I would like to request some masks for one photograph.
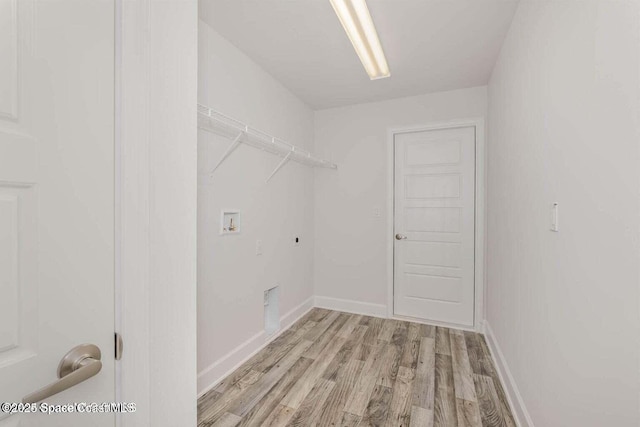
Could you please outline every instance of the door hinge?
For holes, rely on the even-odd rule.
[[[115,343],[115,360],[121,360],[123,351],[123,340],[121,335],[117,332],[114,333]]]

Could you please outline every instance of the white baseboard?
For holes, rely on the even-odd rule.
[[[527,410],[521,395],[517,386],[502,352],[498,344],[495,336],[488,322],[485,319],[484,326],[485,334],[489,348],[499,375],[500,380],[506,389],[507,398],[515,419],[516,423],[519,427],[534,427],[533,422]]]
[[[314,296],[314,303],[315,307],[357,314],[361,314],[376,317],[387,318],[387,305],[367,303],[358,301],[332,298],[330,297]]]
[[[198,373],[197,383],[198,391],[198,398],[203,395],[214,387],[222,380],[261,350],[285,331],[294,323],[313,308],[314,299],[311,297],[301,304],[288,312],[281,317],[281,328],[276,334],[268,335],[263,331],[256,334]]]

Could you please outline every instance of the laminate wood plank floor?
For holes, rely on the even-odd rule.
[[[384,319],[314,308],[291,327],[198,400],[198,427],[272,426],[325,427],[368,426],[403,427],[515,427],[515,423],[484,338],[481,334],[390,319]]]

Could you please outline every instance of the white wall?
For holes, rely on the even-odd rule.
[[[278,284],[280,288],[280,311],[284,326],[310,307],[313,291],[312,275],[313,255],[313,169],[290,161],[268,184],[264,182],[281,159],[248,146],[240,146],[210,178],[209,172],[232,141],[200,129],[199,136],[198,234],[198,348],[199,392],[206,390],[239,362],[264,343],[267,338],[263,332],[263,291]],[[199,22],[199,102],[266,132],[309,150],[313,150],[313,111],[205,23]],[[221,209],[239,209],[241,213],[241,234],[219,236]],[[256,256],[256,242],[259,238],[262,242],[264,255]],[[294,235],[301,238],[299,246],[294,246]]]
[[[119,191],[119,246],[121,263],[118,267],[121,324],[116,326],[125,339],[123,358],[117,365],[122,375],[118,400],[137,403],[137,413],[121,415],[122,426],[196,426],[196,282],[197,136],[196,132],[197,72],[197,2],[193,0],[129,0],[117,2],[118,56],[118,131],[121,154]]]
[[[638,275],[639,189],[639,32],[640,18],[637,1],[526,1],[521,3],[489,83],[490,119],[488,146],[488,322],[528,413],[519,408],[523,423],[544,427],[565,426],[639,426],[639,308]],[[559,233],[550,232],[550,205],[559,201],[560,212]]]
[[[319,155],[330,156],[338,165],[338,171],[317,170],[315,180],[315,228],[316,242],[314,260],[314,285],[318,304],[332,307],[360,311],[372,314],[386,315],[388,274],[387,242],[392,236],[387,236],[388,172],[388,128],[421,125],[459,119],[484,117],[487,109],[486,86],[392,100],[317,111],[315,117],[315,145]],[[374,215],[375,210],[379,211],[379,216]]]

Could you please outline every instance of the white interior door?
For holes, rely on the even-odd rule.
[[[473,326],[474,320],[475,170],[475,127],[456,128],[395,134],[394,277],[394,314],[467,326]]]
[[[96,375],[43,401],[52,404],[83,402],[111,402],[114,398],[114,0],[0,0],[0,402],[19,402],[31,393],[59,380],[57,370],[62,357],[75,346],[86,343],[95,344],[101,351],[101,369]],[[84,414],[9,414],[0,412],[0,426],[70,426],[114,426],[114,413]],[[79,354],[83,374],[97,371],[98,364]]]

